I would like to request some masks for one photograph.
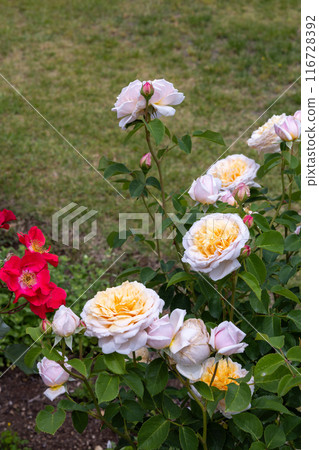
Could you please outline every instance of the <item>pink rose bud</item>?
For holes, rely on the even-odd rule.
[[[236,206],[238,205],[236,200],[235,199],[233,195],[230,191],[226,191],[222,196],[220,196],[219,200],[223,202],[223,203],[227,203],[231,206]]]
[[[241,202],[245,201],[250,195],[250,191],[249,186],[248,186],[244,183],[240,183],[236,189],[234,190],[232,195],[236,198],[235,199]]]
[[[86,324],[85,323],[83,320],[80,320],[80,327],[85,328],[86,328]]]
[[[152,160],[151,153],[149,152],[145,154],[144,154],[140,160],[140,162],[139,164],[143,171],[147,171],[151,168]]]
[[[51,332],[52,331],[51,322],[47,319],[43,319],[45,320],[42,320],[40,327],[42,332],[47,334]]]
[[[253,226],[254,222],[254,220],[252,216],[250,215],[246,215],[245,217],[244,215],[243,221],[249,229],[250,228]]]
[[[141,95],[148,100],[149,99],[153,96],[154,92],[154,89],[152,83],[148,82],[145,82],[142,86],[141,91]]]
[[[37,365],[38,370],[43,382],[47,386],[52,387],[59,386],[67,382],[69,378],[69,374],[56,362],[48,359],[45,356]],[[66,364],[67,369],[71,369],[70,365]]]
[[[207,174],[198,178],[193,182],[191,187],[188,192],[190,196],[193,200],[203,204],[214,204],[218,199],[220,194],[221,184],[221,179],[216,178],[209,174]]]
[[[301,110],[299,110],[295,112],[294,117],[295,119],[299,120],[300,123],[301,121]]]
[[[80,324],[80,319],[71,309],[66,307],[63,304],[55,313],[52,324],[52,328],[54,333],[62,337],[67,337],[73,334]]]
[[[251,253],[251,247],[249,245],[245,245],[242,250],[241,255],[245,257],[249,257]]]
[[[209,342],[211,346],[215,350],[220,354],[227,356],[237,353],[243,353],[248,344],[240,342],[245,338],[246,334],[236,327],[232,322],[224,321],[219,325],[211,331],[211,336]]]
[[[288,116],[281,125],[274,124],[274,128],[276,133],[280,138],[283,141],[293,141],[299,138],[300,137],[301,129],[301,124],[299,120],[293,116]]]
[[[146,330],[148,335],[147,344],[150,347],[156,349],[161,349],[169,346],[172,340],[174,333],[174,328],[170,320],[168,314],[159,319],[155,319],[153,323]]]

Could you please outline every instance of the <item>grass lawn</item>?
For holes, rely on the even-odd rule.
[[[128,146],[122,145],[125,135],[111,109],[123,86],[137,78],[144,80],[165,77],[187,96],[174,117],[167,119],[167,123],[178,135],[197,129],[209,129],[221,132],[228,146],[267,109],[300,75],[300,2],[283,0],[253,1],[236,0],[222,1],[159,0],[155,2],[120,0],[84,0],[73,2],[58,0],[2,0],[0,6],[1,72],[96,168],[102,155],[133,167],[147,150],[141,137],[134,138]],[[85,252],[92,244],[104,255],[108,248],[104,238],[116,225],[118,212],[142,211],[142,204],[123,199],[35,113],[1,78],[0,95],[1,207],[11,208],[18,217],[39,220],[51,235],[51,215],[72,201],[98,211],[98,237],[80,249]],[[190,157],[175,149],[167,158],[166,173],[169,190],[185,188],[219,157],[222,147],[197,142]],[[294,113],[300,106],[300,80],[230,149],[232,153],[243,153],[260,160],[245,144],[251,132],[275,113]],[[275,190],[277,184],[276,175],[265,179]]]

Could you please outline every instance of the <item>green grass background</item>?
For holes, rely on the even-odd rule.
[[[167,125],[179,135],[198,129],[209,129],[221,132],[228,146],[267,109],[300,75],[300,2],[293,0],[244,1],[240,0],[222,1],[160,0],[156,1],[100,0],[63,1],[59,0],[1,0],[0,5],[1,72],[96,168],[102,155],[134,167],[147,148],[141,137],[135,137],[127,147],[123,145],[125,134],[118,126],[116,115],[110,111],[123,86],[137,78],[144,80],[165,77],[187,96],[177,110],[175,117],[166,120]],[[1,207],[11,208],[19,218],[18,229],[25,232],[29,226],[38,222],[51,235],[51,214],[72,201],[98,211],[98,237],[80,248],[79,256],[95,245],[96,255],[107,255],[106,237],[116,226],[118,212],[131,212],[143,209],[137,202],[122,199],[0,78],[0,107]],[[165,170],[169,191],[186,187],[221,155],[222,148],[209,143],[197,142],[190,157],[176,149],[167,156]],[[230,149],[232,153],[243,153],[261,162],[259,158],[245,143],[252,131],[276,113],[293,113],[300,105],[300,80]],[[266,182],[276,190],[277,182],[276,173],[266,178]]]

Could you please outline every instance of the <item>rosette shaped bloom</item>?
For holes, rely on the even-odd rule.
[[[66,307],[62,304],[56,312],[53,319],[52,326],[53,332],[57,335],[63,337],[67,337],[73,334],[80,325],[80,319],[71,309]]]
[[[238,214],[227,214],[215,213],[206,216],[195,222],[188,232],[183,236],[183,245],[185,250],[182,261],[189,264],[193,270],[200,272],[207,273],[212,280],[219,280],[240,267],[240,264],[237,259],[250,236],[248,228]]]
[[[50,281],[50,276],[46,261],[42,257],[40,254],[29,254],[24,255],[21,259],[19,257],[14,255],[8,260],[0,271],[0,279],[6,283],[9,290],[15,293],[14,304],[21,297],[25,297],[26,299],[37,296],[39,294],[48,295],[50,291],[49,285]]]
[[[220,191],[222,185],[221,180],[209,174],[207,174],[200,177],[193,181],[192,185],[188,193],[193,200],[198,202],[202,204],[215,204],[219,197]]]
[[[171,105],[175,106],[183,102],[185,98],[184,94],[179,92],[174,86],[173,84],[169,82],[164,79],[157,79],[151,82],[154,90],[154,93],[150,99],[148,104],[152,105],[155,111],[155,117],[166,116],[173,116],[176,111]]]
[[[183,324],[183,321],[186,314],[186,310],[176,309],[172,311],[170,316],[166,315],[159,319],[155,319],[151,324],[146,331],[148,335],[147,344],[149,346],[156,349],[162,349],[168,347],[171,343],[174,337]]]
[[[216,361],[213,357],[206,360],[201,366],[200,373],[196,367],[192,372],[192,368],[188,367],[186,371],[185,370],[179,371],[193,382],[200,381],[215,387],[221,390],[227,391],[229,383],[238,383],[234,380],[238,378],[242,378],[247,375],[248,371],[242,368],[240,364],[234,362],[229,358],[219,360],[216,373],[215,374],[216,365]],[[225,400],[223,398],[218,404],[216,410],[223,414],[228,419],[232,418],[233,415],[247,410],[252,406],[250,405],[242,411],[234,412],[226,410]],[[248,383],[252,394],[254,391],[254,379],[252,376]],[[199,398],[201,396],[194,387],[193,390]],[[211,382],[213,377],[214,377],[212,384]]]
[[[211,350],[209,344],[209,333],[208,333],[204,322],[200,319],[188,319],[183,324],[175,335],[169,347],[169,356],[175,361],[177,369],[182,372],[183,367],[191,367],[193,371],[196,371],[196,366],[200,371],[200,364],[209,357]]]
[[[282,141],[287,141],[287,142],[296,140],[300,137],[301,129],[301,124],[299,120],[293,116],[289,116],[279,125],[275,124],[274,128],[276,133]]]
[[[0,228],[3,228],[7,230],[10,228],[10,224],[8,222],[17,220],[15,214],[10,210],[4,209],[0,211]]]
[[[254,160],[242,155],[234,154],[236,155],[230,155],[224,159],[219,160],[208,169],[207,174],[209,174],[216,178],[220,179],[221,183],[221,190],[233,190],[243,183],[248,186],[261,187],[253,180],[257,177],[257,172],[260,166]]]
[[[19,240],[22,244],[26,246],[27,252],[36,253],[40,253],[46,261],[55,267],[57,267],[58,263],[58,256],[53,254],[49,253],[51,246],[47,249],[44,248],[45,242],[45,238],[42,232],[38,227],[35,226],[30,228],[29,233],[25,234],[18,233]]]
[[[276,133],[274,127],[275,124],[279,125],[286,119],[286,113],[281,115],[275,115],[270,118],[266,123],[253,132],[250,138],[247,142],[248,146],[249,146],[255,149],[260,153],[271,153],[280,152],[280,144],[281,140]]]
[[[247,335],[243,332],[231,322],[224,321],[215,328],[211,330],[211,336],[209,342],[213,349],[217,351],[221,355],[229,356],[236,353],[243,353],[248,344],[241,342],[245,337]]]
[[[135,281],[131,282],[126,281],[120,286],[109,288],[104,291],[98,292],[93,299],[89,300],[84,307],[81,316],[87,326],[85,335],[99,337],[99,344],[105,354],[116,352],[123,354],[128,354],[146,345],[148,336],[146,330],[159,315],[163,308],[164,302],[154,290],[146,288],[144,285]]]
[[[37,365],[38,370],[44,384],[50,387],[43,393],[52,401],[58,396],[66,392],[64,385],[69,379],[69,375],[57,362],[47,359],[45,356]],[[65,364],[66,368],[70,370],[73,368],[69,364]],[[64,359],[67,361],[67,358]]]

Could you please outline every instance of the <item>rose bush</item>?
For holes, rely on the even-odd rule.
[[[36,422],[38,430],[54,434],[70,412],[75,429],[81,433],[86,427],[89,415],[118,435],[117,449],[231,449],[235,448],[251,450],[300,448],[300,293],[298,281],[300,266],[300,216],[297,211],[300,198],[300,110],[292,116],[275,115],[253,133],[247,144],[263,154],[264,160],[258,163],[244,155],[232,155],[211,163],[207,172],[175,194],[167,191],[163,167],[166,155],[181,151],[189,154],[197,141],[218,146],[225,145],[220,133],[208,130],[177,136],[160,120],[159,116],[172,116],[184,97],[172,84],[164,80],[142,82],[136,80],[123,89],[113,108],[123,129],[128,128],[127,140],[136,133],[145,133],[146,148],[136,158],[136,167],[131,168],[102,156],[99,167],[105,178],[115,177],[132,198],[142,202],[155,228],[152,238],[129,230],[111,231],[107,240],[111,248],[118,249],[128,240],[152,249],[157,258],[151,267],[131,267],[118,274],[118,278],[127,279],[97,293],[83,305],[81,319],[65,306],[64,291],[51,284],[48,264],[58,262],[45,248],[44,236],[35,226],[26,234],[19,234],[19,239],[27,248],[23,259],[11,254],[5,258],[0,273],[3,291],[8,293],[9,301],[2,314],[12,314],[27,305],[45,321],[26,331],[35,341],[23,360],[31,368],[38,362],[38,371],[47,388],[45,395],[56,403],[39,413]],[[282,191],[270,195],[262,180],[270,170],[278,171]],[[177,257],[165,257],[162,240],[158,236],[158,216],[162,216],[161,231],[171,244]],[[68,392],[68,384],[74,379],[81,383],[84,393]],[[12,292],[17,303],[23,296],[27,302],[17,306],[11,304]],[[3,209],[2,224],[14,218]],[[89,339],[89,347],[82,347],[83,334]],[[56,309],[52,324],[45,316]]]

